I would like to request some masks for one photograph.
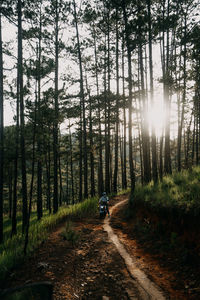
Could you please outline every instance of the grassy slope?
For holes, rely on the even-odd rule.
[[[189,171],[183,171],[179,173],[175,173],[171,176],[164,177],[162,182],[155,185],[151,183],[143,187],[138,185],[135,191],[134,198],[130,199],[129,208],[127,209],[125,218],[132,224],[132,233],[141,243],[146,245],[145,247],[158,254],[159,253],[167,261],[169,255],[178,266],[187,268],[192,266],[194,272],[195,266],[198,266],[200,261],[200,204],[200,168],[196,167]]]
[[[200,215],[200,167],[196,167],[189,171],[183,171],[179,173],[175,173],[171,176],[167,176],[162,179],[164,180],[156,185],[155,186],[152,182],[146,186],[143,187],[139,185],[137,186],[134,195],[134,199],[130,199],[130,202],[136,206],[136,207],[141,205],[159,213],[159,212],[164,211],[167,213],[176,213],[181,216],[190,215],[195,217]]]
[[[97,210],[97,198],[93,198],[84,201],[84,202],[74,205],[75,206],[61,207],[56,215],[48,215],[46,211],[41,221],[37,221],[37,217],[36,213],[32,213],[29,235],[28,255],[30,255],[34,249],[38,247],[41,243],[43,241],[48,237],[48,233],[54,229],[58,224],[66,220],[67,217],[71,216],[75,216],[79,218],[86,217],[95,214]],[[5,219],[4,228],[5,234],[5,238],[4,242],[0,247],[0,280],[4,279],[8,272],[12,270],[12,268],[21,263],[24,258],[23,253],[24,241],[24,237],[21,233],[21,223],[20,216],[18,216],[18,234],[12,238],[10,238],[11,223],[9,219]]]

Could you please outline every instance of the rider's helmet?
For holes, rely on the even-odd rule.
[[[105,196],[106,196],[106,192],[103,192],[102,195]]]

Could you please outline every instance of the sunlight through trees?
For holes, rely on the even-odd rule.
[[[18,1],[2,0],[0,6],[0,176],[0,242],[3,242],[3,216],[8,214],[12,221],[12,235],[17,234],[17,216],[21,211],[23,219],[22,230],[27,232],[31,212],[36,210],[38,220],[42,219],[44,209],[56,213],[61,205],[74,204],[96,194],[111,193],[130,187],[133,195],[136,184],[162,181],[163,176],[199,164],[200,121],[199,88],[200,43],[198,38],[200,31],[199,4],[197,0],[140,1],[130,0],[73,1],[55,0]],[[12,125],[7,126],[9,102],[14,112]],[[9,38],[7,26],[11,33]]]

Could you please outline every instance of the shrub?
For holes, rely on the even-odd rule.
[[[76,244],[80,237],[80,234],[74,230],[72,223],[73,222],[67,221],[66,224],[61,233],[61,235],[63,238],[64,239],[71,242],[73,246]]]

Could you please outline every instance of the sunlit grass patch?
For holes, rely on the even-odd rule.
[[[124,189],[118,192],[117,194],[118,196],[123,195],[130,193],[131,189],[129,188],[125,189]]]
[[[143,186],[137,185],[135,189],[134,196],[130,199],[130,203],[136,206],[140,206],[142,205],[149,208],[157,210],[163,209],[165,208],[169,210],[180,210],[183,215],[189,213],[195,215],[200,214],[200,167],[196,167],[189,171],[176,172],[172,175],[165,176],[162,181],[155,185],[151,182],[147,185]]]

